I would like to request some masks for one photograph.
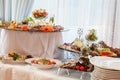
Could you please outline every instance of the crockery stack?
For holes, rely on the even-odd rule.
[[[120,58],[107,57],[103,56],[98,56],[91,58],[90,61],[94,66],[94,71],[92,73],[91,79],[92,78],[91,80],[120,80]]]
[[[94,69],[94,71],[92,73],[92,80],[120,80],[120,71],[116,70],[114,70],[106,69],[95,66]]]

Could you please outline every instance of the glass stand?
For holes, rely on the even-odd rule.
[[[79,71],[80,74],[81,72],[80,76],[80,80],[91,80],[91,72],[85,72]],[[59,68],[57,72],[57,75],[61,74],[60,73],[60,71],[64,70],[68,77],[69,75],[70,77],[70,73],[69,69],[65,69]]]
[[[82,72],[81,76],[80,77],[81,80],[91,80],[91,73],[87,72]]]
[[[61,70],[65,70],[65,72],[69,77],[70,74],[68,69],[66,69],[58,68],[57,74],[58,76]]]

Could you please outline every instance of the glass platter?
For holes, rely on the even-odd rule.
[[[64,71],[69,77],[80,78],[78,79],[87,80],[91,80],[91,73],[93,72],[87,72],[75,70],[69,69],[59,68],[57,72],[57,76],[58,75],[62,74],[60,73]]]
[[[69,48],[71,49],[67,49],[61,46],[60,46],[57,48],[64,50],[76,53],[81,54],[81,52],[74,49]]]
[[[31,32],[42,32],[44,31],[36,30],[22,30],[18,27],[17,29],[9,29],[6,27],[0,27],[0,29],[10,30],[14,31],[18,31]],[[45,32],[43,33],[48,33],[61,32],[66,32],[70,30],[71,29],[65,29],[63,30],[51,32]]]

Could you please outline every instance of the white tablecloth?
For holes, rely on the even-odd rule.
[[[1,32],[1,36],[0,49],[1,53],[0,51],[1,54],[6,54],[10,52],[12,50],[18,53],[23,54],[29,54],[35,56],[47,57],[54,58],[59,56],[59,53],[58,53],[56,48],[58,48],[56,47],[62,43],[62,33],[60,32],[35,32],[21,31],[5,30],[3,29]]]
[[[48,70],[41,70],[29,65],[14,65],[4,64],[0,62],[0,80],[82,80],[78,78],[79,79],[72,77],[68,76],[64,76],[67,74],[63,71],[60,75],[55,74],[57,73],[57,68],[55,68]]]

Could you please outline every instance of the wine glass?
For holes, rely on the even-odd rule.
[[[55,15],[52,15],[49,20],[49,23],[52,25],[54,25]]]
[[[83,33],[83,29],[82,28],[78,28],[77,32],[79,40],[81,40],[81,37]]]

